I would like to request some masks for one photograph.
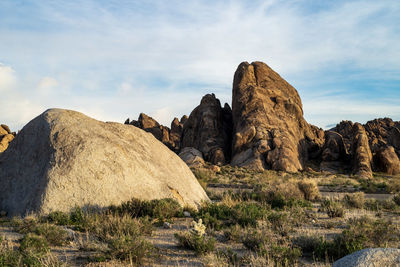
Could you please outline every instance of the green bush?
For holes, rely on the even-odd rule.
[[[48,214],[46,218],[46,221],[52,223],[59,225],[69,225],[71,224],[70,215],[66,213],[58,211],[56,211]]]
[[[115,237],[108,240],[109,249],[108,254],[111,259],[128,260],[129,262],[133,262],[137,264],[142,264],[145,258],[153,255],[155,249],[153,245],[144,239],[137,236],[125,235],[126,236]]]
[[[287,212],[278,211],[274,211],[269,214],[267,218],[269,222],[270,222],[273,230],[283,236],[285,236],[289,234],[289,232],[292,232],[294,226],[291,220],[290,221],[289,213]]]
[[[238,224],[242,226],[256,226],[258,220],[262,219],[266,215],[268,211],[264,206],[258,203],[245,202],[241,202],[231,207],[224,204],[209,203],[202,207],[196,215],[195,218],[201,218],[207,226],[217,230],[222,229],[220,228]]]
[[[343,201],[347,207],[354,208],[362,209],[363,208],[365,203],[365,199],[364,192],[356,192],[358,193],[347,194],[344,196]]]
[[[50,251],[49,246],[45,238],[31,233],[25,235],[21,241],[20,247],[20,251],[31,255],[36,255],[40,257],[44,256],[46,254]]]
[[[393,201],[396,205],[400,206],[400,194],[397,194],[393,197]]]
[[[315,180],[311,179],[304,179],[298,182],[298,186],[300,190],[304,195],[304,198],[309,201],[312,201],[320,199],[321,196],[320,193],[319,189]]]
[[[173,217],[179,216],[183,210],[178,202],[174,199],[167,198],[157,200],[145,201],[137,199],[133,199],[122,204],[118,206],[112,206],[110,209],[112,212],[122,214],[128,214],[133,217],[143,217],[147,216],[161,220],[169,219]]]
[[[349,220],[348,227],[341,234],[337,236],[331,241],[321,239],[321,240],[315,250],[316,258],[323,259],[327,258],[331,260],[335,260],[359,250],[366,248],[379,247],[387,247],[391,244],[396,244],[400,239],[400,232],[398,226],[389,221],[380,220],[374,220],[367,217],[363,217],[361,218]]]
[[[302,255],[301,251],[299,248],[288,246],[275,244],[269,245],[271,244],[264,244],[258,253],[263,256],[270,260],[269,261],[273,263],[273,266],[294,266],[297,264],[298,260]]]
[[[215,239],[213,238],[208,238],[205,236],[195,235],[191,233],[187,232],[188,233],[175,233],[175,238],[177,239],[178,243],[181,247],[193,250],[198,254],[203,254],[214,251],[215,249]]]
[[[33,233],[34,233],[40,236],[43,236],[50,245],[61,246],[67,243],[68,239],[68,235],[66,231],[63,229],[57,226],[49,224],[40,224],[34,229]]]
[[[235,222],[236,223],[242,226],[253,226],[253,227],[257,225],[257,220],[261,219],[267,214],[267,210],[262,206],[256,203],[249,203],[244,202],[237,204],[233,209],[233,215]]]
[[[344,217],[345,211],[345,210],[341,203],[329,200],[324,200],[321,204],[321,209],[327,213],[330,218],[340,217]]]
[[[293,242],[294,246],[301,248],[303,254],[308,253],[306,254],[311,254],[315,252],[318,246],[320,245],[321,241],[321,237],[315,236],[306,235],[302,235],[293,239]]]

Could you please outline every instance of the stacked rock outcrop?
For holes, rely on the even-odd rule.
[[[11,132],[8,126],[3,124],[1,124],[0,127],[0,153],[4,152],[8,147],[10,142],[14,139],[15,135],[15,133]]]
[[[234,75],[232,94],[232,110],[228,104],[223,106],[213,93],[205,95],[198,106],[193,110],[188,118],[174,119],[170,129],[159,124],[153,119],[143,114],[140,115],[138,120],[130,123],[151,133],[175,152],[179,153],[189,166],[202,166],[204,161],[214,164],[227,164],[260,170],[269,169],[295,172],[309,168],[326,172],[341,173],[351,173],[362,177],[371,178],[373,171],[395,174],[400,173],[400,123],[387,118],[370,121],[364,125],[343,120],[334,128],[326,131],[307,123],[303,116],[302,102],[297,91],[277,73],[264,63],[260,62],[247,63],[243,62],[238,67]]]
[[[261,62],[245,63],[240,64],[234,75],[232,101],[233,123],[232,165],[243,166],[261,170],[270,169],[296,172],[304,168],[311,155],[315,156],[323,145],[324,139],[324,132],[320,129],[311,126],[304,120],[301,100],[296,90],[267,65]]]
[[[203,153],[205,160],[214,164],[224,164],[229,163],[231,154],[230,152],[232,131],[232,114],[230,106],[227,103],[222,109],[220,101],[216,98],[214,94],[207,94],[202,99],[200,105],[195,108],[191,113],[188,119],[184,124],[181,139],[181,148],[192,147]]]
[[[137,127],[153,134],[154,137],[163,143],[173,151],[178,153],[180,149],[180,140],[182,132],[183,127],[183,123],[187,120],[187,116],[183,116],[180,121],[176,117],[171,123],[171,129],[158,123],[155,119],[143,113],[140,113],[138,120],[134,120],[130,121],[129,118],[125,121],[125,124],[129,124]]]

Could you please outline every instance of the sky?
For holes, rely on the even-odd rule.
[[[328,128],[344,119],[363,123],[374,118],[387,117],[400,121],[400,0],[367,1],[328,1],[294,0],[213,1],[101,0],[70,1],[46,0],[36,1],[0,0],[0,122],[9,125],[12,130],[19,130],[32,119],[49,108],[65,108],[79,111],[99,120],[124,122],[126,118],[137,119],[140,112],[146,113],[165,125],[169,125],[173,118],[188,114],[200,103],[202,95],[213,93],[223,102],[231,103],[232,81],[235,70],[241,62],[264,61],[297,89],[302,99],[306,121],[323,128]]]

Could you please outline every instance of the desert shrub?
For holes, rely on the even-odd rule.
[[[400,240],[400,230],[398,226],[389,221],[381,219],[376,220],[365,216],[357,219],[350,219],[348,223],[348,228],[343,233],[344,237],[351,237],[354,235],[361,235],[361,239],[365,241],[364,244],[365,247],[385,247],[388,243],[393,242]]]
[[[363,208],[365,203],[365,199],[364,192],[356,192],[358,193],[347,194],[344,196],[343,201],[347,207],[354,208],[362,209]]]
[[[152,218],[156,218],[160,220],[171,219],[169,218],[175,217],[182,213],[182,209],[180,205],[176,200],[168,198],[164,199],[160,199],[148,201],[139,200],[134,198],[132,200],[125,202],[118,206],[112,206],[110,209],[112,212],[122,214],[128,214],[133,217],[143,217],[148,216]]]
[[[137,264],[142,264],[145,258],[148,257],[153,256],[154,250],[155,249],[153,245],[139,236],[126,235],[124,236],[119,236],[110,238],[107,242],[109,246],[109,250],[107,254],[111,259],[116,259],[126,261],[133,262]]]
[[[65,244],[68,240],[68,236],[66,231],[58,226],[45,223],[40,223],[36,217],[27,217],[24,219],[18,218],[14,218],[11,220],[11,224],[16,231],[22,234],[27,234],[32,233],[39,236],[45,238],[46,242],[52,245],[60,246]]]
[[[193,250],[198,254],[203,254],[214,251],[215,247],[215,239],[213,238],[208,238],[204,236],[199,236],[193,235],[189,233],[175,233],[175,235],[174,235],[178,242],[179,246],[180,246],[187,249]]]
[[[43,256],[50,251],[49,246],[45,238],[41,236],[30,233],[26,235],[25,235],[21,241],[20,247],[20,251],[33,255],[36,255],[40,257]]]
[[[178,233],[174,235],[177,240],[179,245],[182,247],[193,250],[198,254],[203,254],[214,251],[215,247],[215,239],[211,237],[211,238],[206,237],[205,234],[206,227],[202,224],[202,220],[200,218],[198,222],[192,221],[192,228],[188,232]]]
[[[48,222],[53,223],[59,225],[67,225],[71,224],[70,215],[70,214],[58,211],[55,211],[48,214],[45,219]]]
[[[392,199],[395,204],[399,206],[400,206],[400,194],[396,194],[393,198],[394,199]]]
[[[267,211],[263,206],[258,204],[259,203],[253,203],[244,202],[237,204],[234,208],[234,217],[235,223],[236,223],[242,226],[256,226],[258,220],[262,219],[265,215],[266,215]]]
[[[59,246],[63,245],[67,242],[68,238],[68,236],[67,232],[63,229],[57,226],[49,224],[45,223],[47,224],[41,224],[37,225],[33,232],[34,233],[45,238],[47,242],[51,245]]]
[[[288,235],[289,232],[293,231],[293,224],[290,219],[289,216],[288,212],[278,211],[274,211],[269,214],[267,218],[270,223],[273,230],[281,235]]]
[[[255,226],[258,220],[262,219],[266,215],[268,211],[266,207],[258,203],[245,202],[241,202],[231,207],[224,204],[209,203],[203,206],[196,215],[196,218],[201,218],[207,226],[217,230],[231,225],[238,224],[242,226],[249,226],[247,225]]]
[[[266,266],[293,266],[301,255],[301,250],[297,248],[292,245],[287,237],[283,237],[278,234],[270,229],[268,225],[264,225],[264,226],[252,229],[249,229],[247,233],[244,237],[242,242],[245,247],[256,252],[260,256],[265,258],[269,265]]]
[[[294,246],[299,248],[301,249],[303,254],[311,254],[316,251],[317,247],[320,245],[321,241],[321,237],[312,235],[300,235],[302,236],[295,237],[292,242]]]
[[[127,215],[119,216],[109,213],[101,213],[99,214],[95,214],[87,218],[87,223],[88,227],[87,230],[95,235],[102,240],[107,241],[109,238],[123,236],[140,236],[144,234],[150,235],[153,229],[152,225],[148,218],[133,218]]]
[[[240,266],[242,259],[237,253],[233,251],[229,248],[223,250],[219,250],[216,252],[217,258],[224,259],[224,263],[225,261],[227,265],[225,266]],[[222,265],[218,265],[216,266],[220,266]]]
[[[368,199],[365,201],[365,205],[364,205],[367,210],[376,211],[384,211],[382,210],[391,211],[395,211],[397,208],[395,201],[390,199],[386,200],[372,199]]]
[[[335,260],[359,250],[366,248],[377,247],[386,247],[390,244],[396,244],[400,239],[400,234],[399,227],[391,222],[380,219],[376,220],[366,217],[363,217],[349,220],[347,229],[343,230],[342,233],[337,236],[331,241],[329,241],[322,239],[321,240],[315,251],[317,258],[322,259],[327,258]]]
[[[263,256],[267,258],[267,260],[275,266],[295,266],[297,263],[299,258],[302,254],[300,249],[295,247],[289,246],[291,245],[264,244],[263,246],[258,253]]]
[[[304,195],[304,198],[309,201],[312,201],[320,199],[321,196],[316,182],[312,179],[303,179],[298,182],[298,186],[300,190]]]
[[[371,179],[359,178],[358,181],[360,184],[360,186],[361,190],[367,193],[389,193],[391,190],[387,182],[380,182],[376,180],[378,179]]]
[[[224,235],[228,240],[232,240],[238,242],[240,241],[243,235],[243,228],[237,224],[235,224],[224,230]]]
[[[291,195],[286,189],[284,191],[281,186],[272,186],[267,188],[263,188],[259,186],[252,192],[243,192],[241,197],[245,200],[251,200],[259,202],[265,204],[270,205],[272,209],[283,209],[286,207],[300,206],[301,207],[312,207],[311,203],[307,200],[305,200],[303,194],[298,187],[293,187],[293,183],[288,183],[289,187],[296,191]]]
[[[218,230],[222,228],[224,226],[233,224],[232,220],[233,216],[233,208],[230,207],[223,204],[210,203],[206,203],[208,204],[203,205],[197,214],[195,214],[195,218],[197,219],[201,218],[205,225],[208,227]]]
[[[19,217],[15,217],[11,219],[10,224],[14,229],[16,231],[19,233],[24,234],[29,233],[34,231],[38,224],[39,223],[37,218],[33,216],[29,216],[23,219]]]
[[[85,214],[81,208],[79,207],[75,207],[70,214],[70,221],[73,225],[82,226],[85,224]]]
[[[107,247],[103,253],[102,258],[110,259],[127,260],[136,264],[141,264],[146,257],[153,256],[155,255],[155,247],[144,239],[143,235],[147,234],[151,234],[153,226],[148,218],[133,218],[127,214],[119,216],[110,212],[102,212],[102,213],[87,215],[85,219],[86,230],[103,242],[107,244]]]
[[[330,218],[340,217],[344,217],[345,211],[345,210],[341,203],[326,199],[321,204],[321,209],[327,213]]]
[[[400,191],[400,181],[399,177],[393,177],[388,184],[387,188],[390,193],[399,193]]]

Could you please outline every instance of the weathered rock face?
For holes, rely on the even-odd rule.
[[[8,147],[10,142],[14,139],[15,133],[12,133],[7,125],[1,124],[0,127],[0,153],[4,152]]]
[[[332,266],[335,267],[354,267],[377,266],[400,266],[400,249],[392,248],[368,248],[366,249],[360,250],[344,257],[334,262]]]
[[[324,142],[324,132],[316,127],[312,127],[304,120],[301,100],[296,90],[267,65],[261,62],[254,62],[250,64],[246,62],[240,64],[235,73],[233,85],[232,106],[234,130],[232,150],[233,157],[231,165],[245,166],[256,169],[271,169],[295,172],[303,169],[308,159],[319,155]]]
[[[374,161],[375,170],[381,172],[382,172],[393,175],[398,174],[400,173],[400,161],[393,147],[392,146],[388,146],[388,147],[379,148],[376,152],[373,159]]]
[[[117,123],[105,123],[90,118],[78,112],[51,108],[26,125],[4,153],[0,154],[0,210],[6,210],[9,215],[24,214],[30,212],[47,213],[55,210],[68,211],[75,206],[97,206],[101,207],[120,203],[134,197],[147,200],[161,198],[174,198],[183,205],[198,206],[201,201],[209,199],[186,164],[176,155],[150,134],[138,128]]]
[[[326,138],[323,150],[322,157],[321,170],[333,172],[345,172],[349,171],[359,176],[368,178],[372,177],[372,155],[368,140],[368,136],[363,126],[358,123],[353,123],[350,121],[341,121],[336,127],[331,130],[326,132]]]
[[[368,122],[364,125],[369,139],[370,146],[373,152],[383,147],[392,146],[395,150],[398,156],[400,156],[400,122],[395,122],[389,118],[385,118],[383,119],[376,119]]]
[[[153,136],[163,143],[173,151],[178,152],[180,148],[180,139],[182,131],[183,125],[182,121],[186,119],[186,116],[182,117],[181,122],[175,117],[171,124],[171,129],[165,126],[159,124],[156,120],[149,116],[141,112],[137,121],[134,120],[130,121],[128,117],[124,124],[129,124],[142,129],[153,134]]]
[[[202,153],[198,150],[192,147],[186,147],[182,149],[183,150],[179,153],[179,157],[190,167],[198,168],[204,166],[205,164]]]
[[[368,139],[366,132],[363,126],[359,123],[355,123],[353,128],[354,144],[353,152],[354,158],[353,167],[353,171],[357,176],[368,178],[372,178],[372,169],[371,165],[372,161],[372,154],[369,146]]]
[[[215,164],[224,164],[230,161],[230,153],[232,129],[232,114],[229,106],[227,103],[222,109],[220,101],[216,98],[214,94],[207,94],[202,99],[200,105],[195,108],[191,113],[188,119],[184,124],[181,139],[181,148],[190,147],[194,147],[203,153],[205,160]]]

